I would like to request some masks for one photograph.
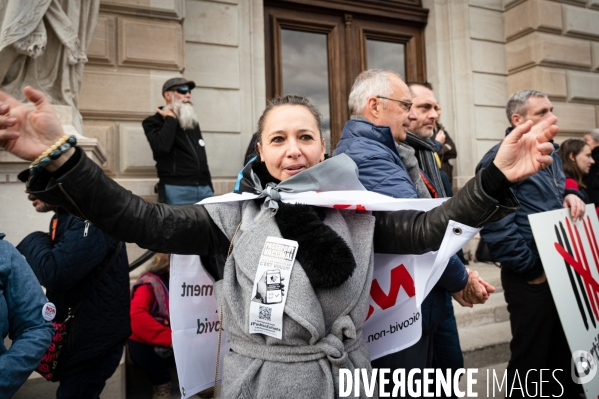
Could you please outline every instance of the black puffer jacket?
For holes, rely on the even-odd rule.
[[[67,316],[68,308],[76,306],[80,301],[84,300],[73,321],[74,334],[70,335],[61,355],[59,373],[62,378],[92,362],[99,356],[107,353],[124,344],[130,334],[129,299],[129,279],[127,253],[124,245],[113,263],[103,275],[96,287],[92,290],[94,283],[117,248],[118,242],[93,226],[86,227],[85,222],[70,215],[63,209],[58,208],[58,213],[52,218],[57,220],[56,233],[53,241],[49,233],[37,232],[29,234],[17,247],[27,260],[41,284],[47,288],[47,298],[57,306],[55,321],[64,321]]]
[[[174,206],[150,203],[126,190],[104,175],[102,170],[90,160],[78,148],[75,155],[53,176],[45,170],[30,180],[28,188],[30,193],[47,202],[63,206],[76,216],[92,221],[98,227],[110,235],[128,242],[135,242],[141,247],[164,253],[197,254],[203,257],[203,264],[216,277],[221,277],[229,241],[214,223],[203,206],[194,205]],[[497,182],[496,175],[503,176],[493,165],[480,173],[452,198],[440,206],[428,212],[416,211],[375,212],[376,220],[374,236],[374,248],[377,253],[418,254],[438,249],[441,243],[449,220],[454,220],[475,227],[500,219],[518,208],[518,202],[505,184],[494,184],[488,195],[483,189],[482,178],[490,182]]]

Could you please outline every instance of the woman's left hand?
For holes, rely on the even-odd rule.
[[[0,90],[0,146],[14,155],[26,160],[33,160],[64,135],[62,126],[55,114],[52,106],[48,99],[43,93],[28,86],[23,89],[24,96],[35,106],[32,107],[17,100],[6,93]]]
[[[514,182],[522,180],[536,173],[540,170],[552,164],[553,160],[551,156],[554,149],[553,144],[549,142],[558,132],[558,128],[555,124],[558,119],[552,115],[533,126],[532,121],[528,121],[514,128],[511,133],[506,136],[500,148],[494,161],[495,164],[503,173],[510,182]]]

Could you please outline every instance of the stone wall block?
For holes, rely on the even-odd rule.
[[[526,0],[502,0],[504,10],[508,10],[524,2]]]
[[[116,25],[115,18],[111,16],[101,15],[98,18],[97,23],[87,55],[89,64],[95,64],[116,65]]]
[[[85,67],[79,99],[80,112],[84,118],[113,120],[117,119],[126,120],[141,120],[148,116],[155,108],[156,104],[152,103],[151,98],[150,71],[145,69],[120,67],[117,72],[113,69],[90,65]],[[131,93],[135,93],[135,101],[132,101]]]
[[[561,132],[568,133],[580,133],[585,132],[595,127],[596,122],[596,106],[588,104],[580,104],[560,102],[556,102],[552,102],[554,109],[553,113],[559,118],[558,123]]]
[[[476,154],[477,160],[476,165],[480,161],[489,150],[497,144],[500,143],[505,135],[505,128],[508,126],[505,123],[504,127],[502,137],[497,139],[491,140],[492,139],[478,140],[476,142]],[[464,180],[462,185],[466,183]]]
[[[532,66],[538,63],[541,57],[540,40],[538,33],[532,33],[525,36],[509,42],[505,45],[507,69],[509,73],[516,70]]]
[[[505,35],[507,40],[511,40],[533,31],[537,30],[546,31],[561,32],[563,28],[561,5],[554,2],[542,0],[528,0],[510,9],[504,13]]]
[[[239,45],[239,25],[238,6],[222,3],[217,3],[206,1],[196,1],[188,0],[186,4],[186,12],[187,16],[185,26],[185,36],[186,40],[191,42],[237,46]]]
[[[486,140],[497,140],[499,141],[503,139],[508,123],[504,107],[491,107],[475,106],[474,110],[476,125],[475,136],[477,140],[481,139]],[[484,154],[478,154],[477,163],[481,158]],[[505,97],[504,103],[508,100]]]
[[[118,172],[117,168],[118,158],[116,132],[116,125],[114,122],[106,121],[97,121],[87,120],[83,122],[84,132],[84,136],[97,139],[99,143],[106,153],[107,159],[103,166],[105,173],[112,176]]]
[[[595,71],[599,71],[599,42],[591,42],[592,62],[592,70]]]
[[[241,94],[238,90],[206,89],[196,90],[197,94],[195,94],[194,105],[200,119],[200,125],[203,131],[217,132],[236,133],[241,132]]]
[[[473,73],[474,101],[474,105],[493,106],[497,106],[501,107],[505,105],[506,100],[508,96],[507,89],[507,78],[504,76],[493,75],[477,73]]]
[[[566,99],[567,95],[566,71],[562,69],[543,67],[536,66],[510,75],[508,77],[508,91],[510,95],[518,91],[531,89],[543,91],[553,99]]]
[[[505,45],[501,43],[496,43],[485,41],[475,40],[471,40],[472,64],[472,70],[476,72],[482,72],[500,74],[507,74]]]
[[[555,1],[566,4],[573,4],[579,6],[586,6],[587,0],[553,0]]]
[[[239,4],[239,0],[212,0],[210,1],[221,3],[233,4],[235,5]],[[187,0],[190,1],[204,1],[202,0]]]
[[[185,71],[185,76],[189,79],[194,80],[198,86],[204,87],[240,89],[240,63],[238,48],[196,43],[190,42],[186,44],[186,60],[187,67]]]
[[[184,0],[101,0],[100,9],[102,11],[107,11],[122,14],[127,14],[139,16],[143,16],[158,17],[179,20],[183,19],[185,16]]]
[[[587,6],[591,8],[599,9],[599,0],[588,0],[587,2]]]
[[[125,174],[139,174],[156,175],[155,162],[152,155],[151,148],[147,140],[142,127],[140,123],[119,123],[119,142],[120,164],[120,173]]]
[[[564,22],[563,31],[565,35],[569,35],[594,39],[599,38],[599,11],[590,10],[585,8],[577,7],[566,5],[562,5],[563,21]]]
[[[500,11],[504,11],[502,0],[470,0],[469,3],[472,6],[480,7],[482,8]]]
[[[568,101],[578,101],[599,103],[599,74],[589,72],[573,71],[567,71],[568,97]]]
[[[599,106],[597,106],[595,107],[596,111],[596,123],[595,127],[599,127]]]
[[[470,17],[470,38],[477,39],[486,40],[503,43],[504,41],[504,32],[503,13],[498,11],[483,9],[476,7],[469,7]]]
[[[215,171],[219,171],[218,176],[233,176],[237,175],[243,166],[243,158],[247,149],[241,147],[240,135],[233,133],[216,133],[203,130],[202,134],[206,143],[206,148],[209,166],[213,176]]]
[[[184,66],[182,27],[178,21],[164,21],[123,17],[118,17],[119,32],[118,36],[118,64],[124,66],[132,66],[150,68],[158,68],[174,70],[182,70]]]
[[[590,68],[591,64],[591,60],[590,43],[586,40],[564,37],[546,33],[535,32],[517,39],[506,44],[507,60],[507,67],[509,72],[515,72],[533,65],[568,66],[583,68]]]

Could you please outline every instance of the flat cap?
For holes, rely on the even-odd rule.
[[[194,89],[196,85],[195,82],[186,79],[182,77],[175,77],[177,78],[172,78],[166,81],[163,86],[162,91],[163,95],[166,91],[168,91],[175,87],[182,86],[188,86],[190,90]]]

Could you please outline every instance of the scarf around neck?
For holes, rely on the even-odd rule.
[[[281,182],[273,178],[267,172],[265,176],[259,158],[247,164],[242,172],[234,192],[238,193],[247,192],[258,194],[260,199],[265,197],[264,208],[271,209],[273,217],[277,212],[281,198],[280,192],[297,193],[311,191],[343,191],[348,190],[367,191],[358,179],[358,170],[356,165],[350,157],[344,154],[330,158]],[[272,180],[264,184],[264,181],[268,181],[269,176]]]
[[[431,180],[440,197],[447,197],[447,193],[445,191],[438,166],[435,157],[435,148],[433,143],[428,140],[423,139],[408,131],[406,138],[405,143],[415,149],[415,153],[421,168],[424,172]]]

